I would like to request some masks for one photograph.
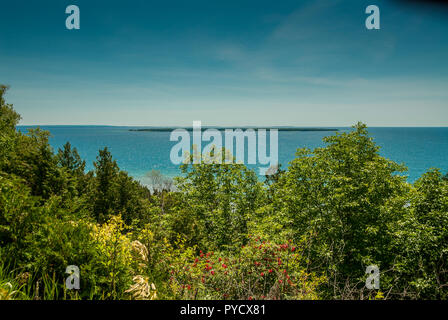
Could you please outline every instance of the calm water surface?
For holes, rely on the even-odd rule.
[[[179,174],[179,167],[170,163],[170,150],[176,143],[169,140],[170,132],[142,132],[130,131],[131,127],[89,126],[41,126],[41,128],[49,131],[52,135],[49,142],[55,150],[68,141],[77,148],[80,155],[87,163],[87,169],[93,169],[93,165],[99,150],[107,146],[110,150],[121,168],[137,179],[141,179],[145,173],[153,169],[159,170],[166,175],[174,176]],[[381,149],[380,153],[384,156],[399,163],[404,163],[408,168],[408,181],[412,182],[431,167],[441,168],[443,172],[448,171],[448,127],[438,128],[390,128],[370,127],[369,132]],[[333,132],[304,131],[279,131],[279,162],[285,167],[294,157],[296,149],[300,147],[313,148],[323,146],[322,137],[334,134]],[[31,126],[19,126],[19,130],[26,131]],[[338,128],[342,131],[351,130],[348,128]]]

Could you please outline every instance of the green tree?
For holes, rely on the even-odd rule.
[[[93,213],[97,220],[101,222],[108,220],[109,216],[114,213],[114,209],[116,202],[117,178],[119,171],[118,165],[106,147],[102,150],[99,150],[99,154],[97,157],[97,161],[94,163],[96,179],[96,191],[94,195],[94,204]]]
[[[13,106],[11,104],[7,104],[4,99],[4,96],[9,87],[4,85],[0,85],[0,170],[3,170],[10,162],[10,158],[14,150],[16,142],[16,126],[20,120],[20,115],[13,110]]]
[[[409,209],[399,223],[395,225],[395,231],[393,241],[396,258],[394,269],[394,286],[391,291],[397,298],[431,299],[439,299],[446,300],[448,296],[448,190],[448,181],[444,180],[441,173],[437,168],[429,171],[416,181],[412,199],[409,205]]]
[[[116,162],[107,148],[100,150],[97,160],[94,164],[95,168],[95,184],[94,191],[90,195],[93,205],[93,216],[100,222],[104,222],[109,219],[111,215],[121,214],[124,221],[129,224],[134,220],[143,218],[148,207],[149,190],[133,179],[125,172],[120,170]]]
[[[25,239],[26,235],[32,233],[33,229],[40,220],[42,215],[37,198],[32,196],[28,187],[24,185],[23,180],[16,177],[3,174],[0,174],[0,253],[2,253],[2,259],[12,264],[24,263],[28,253],[25,252],[26,247]]]
[[[291,237],[297,241],[307,237],[308,247],[305,251],[310,269],[322,271],[329,280],[326,290],[327,295],[337,298],[349,298],[360,297],[364,286],[366,265],[377,264],[382,271],[390,268],[392,257],[388,252],[391,236],[389,226],[397,221],[403,213],[407,201],[408,187],[403,177],[395,173],[405,171],[404,167],[384,158],[379,155],[379,148],[368,135],[365,124],[358,123],[353,130],[324,138],[327,146],[310,150],[305,148],[297,150],[297,157],[291,162],[287,172],[281,176],[278,183],[274,186],[276,195],[271,209],[276,221],[273,232],[285,237]]]
[[[63,147],[63,149],[58,149],[57,157],[59,165],[67,169],[70,173],[79,175],[84,173],[86,163],[80,157],[76,148],[72,149],[71,145],[68,141]]]
[[[33,195],[42,197],[44,199],[48,199],[51,195],[56,194],[61,195],[67,192],[67,177],[57,164],[57,160],[49,143],[49,132],[39,129],[30,129],[27,135],[23,135],[18,132],[17,142],[14,155],[10,161],[11,165],[4,171],[22,177],[31,188]]]
[[[184,177],[177,180],[177,187],[182,195],[183,206],[180,210],[189,217],[194,231],[193,242],[200,244],[203,249],[228,248],[234,248],[239,247],[247,241],[249,222],[254,216],[255,211],[262,205],[265,196],[264,190],[255,173],[241,164],[212,164],[202,163],[200,164],[190,164],[182,166]]]
[[[150,194],[149,190],[131,177],[124,171],[120,171],[117,178],[118,184],[117,194],[118,202],[116,206],[126,224],[130,225],[133,222],[143,223],[147,218],[147,214],[150,206],[149,199]]]

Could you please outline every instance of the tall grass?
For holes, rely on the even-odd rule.
[[[0,262],[0,300],[28,299],[27,298],[23,291],[24,285],[25,284],[21,284],[10,270],[9,266],[7,266],[4,262]]]
[[[65,286],[56,279],[55,272],[51,275],[45,274],[39,277],[38,277],[27,272],[21,272],[12,268],[3,262],[0,262],[0,300],[60,300],[58,299],[68,300],[79,299],[78,292],[67,292]]]

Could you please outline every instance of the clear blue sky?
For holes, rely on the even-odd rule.
[[[343,0],[297,1],[243,1],[150,1],[146,0],[110,1],[32,1],[2,1],[0,8],[0,83],[12,85],[7,98],[23,117],[22,124],[191,125],[193,120],[201,120],[204,125],[262,125],[349,126],[360,120],[371,126],[446,126],[448,122],[448,13],[447,7],[420,6],[411,1]],[[365,27],[365,8],[370,4],[377,4],[381,11],[381,30],[368,31]],[[81,13],[81,30],[65,29],[65,7],[71,4],[79,5]]]

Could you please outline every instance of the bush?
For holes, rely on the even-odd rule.
[[[318,299],[316,288],[324,279],[312,273],[307,273],[301,266],[303,248],[294,245],[289,241],[282,244],[278,244],[252,237],[248,244],[243,247],[239,253],[230,255],[226,252],[202,252],[197,256],[193,256],[192,250],[185,251],[182,256],[171,264],[170,269],[171,276],[169,281],[175,297],[181,299],[271,299],[275,300],[286,299]]]

